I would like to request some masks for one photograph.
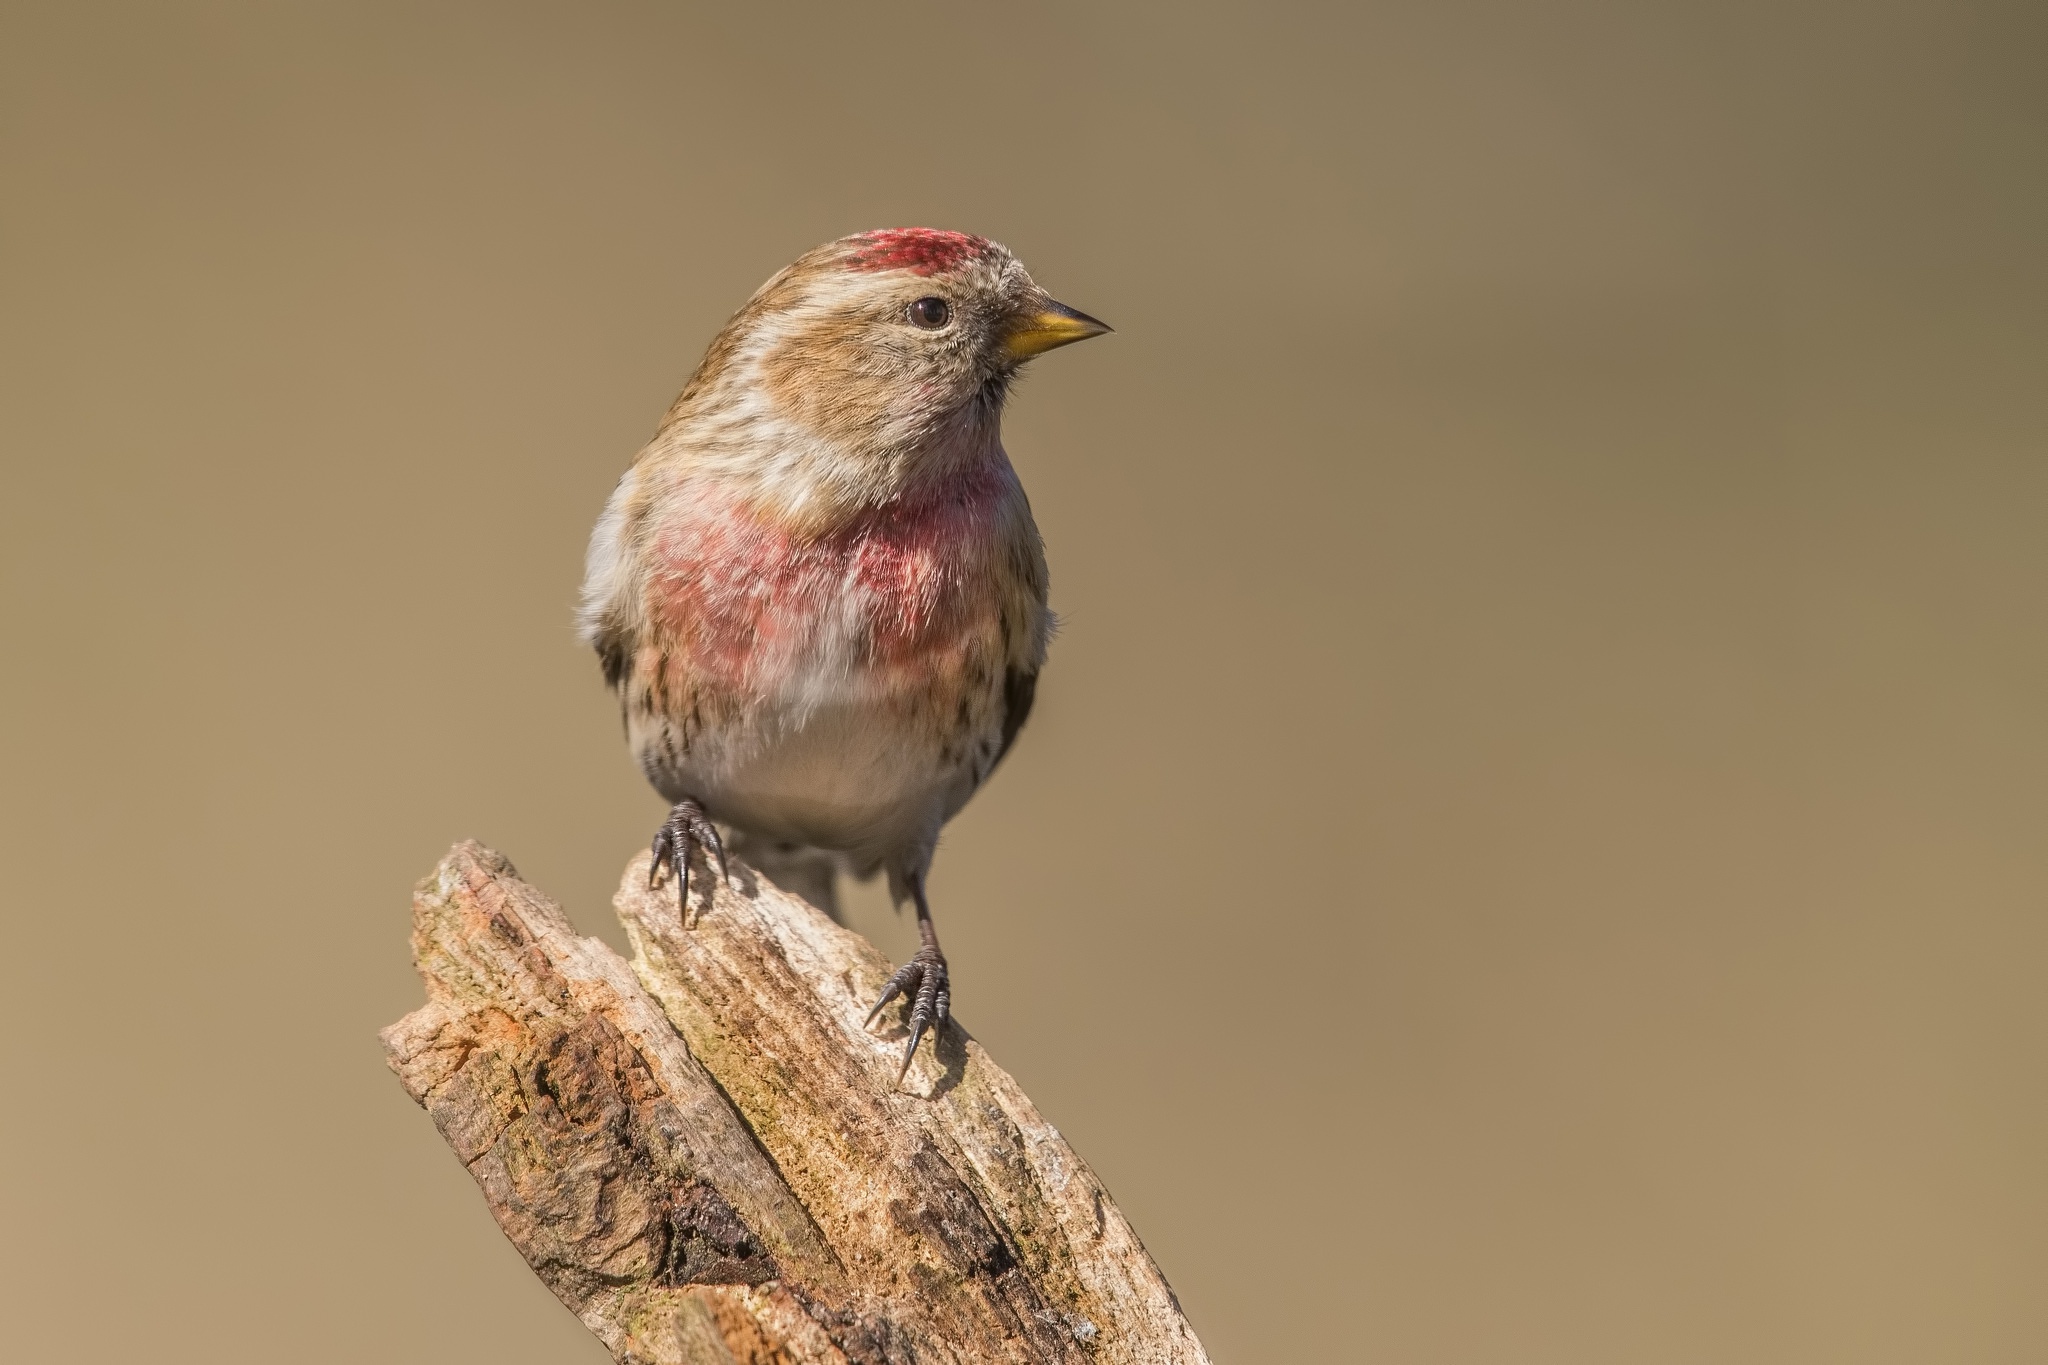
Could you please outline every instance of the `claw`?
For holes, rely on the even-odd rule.
[[[908,977],[911,973],[911,968],[907,966],[892,976],[874,1007],[864,1021],[863,1027],[870,1026],[887,1004],[903,992]]]
[[[664,867],[673,874],[678,884],[679,911],[685,928],[691,925],[689,909],[690,865],[693,848],[704,848],[709,860],[715,861],[720,877],[730,889],[732,883],[720,836],[699,802],[687,799],[676,804],[668,818],[655,834],[651,852],[649,888],[657,886]]]
[[[906,1077],[918,1045],[922,1038],[926,1029],[924,1021],[913,1018],[911,1035],[905,1050],[897,1082],[899,1087]]]
[[[708,845],[716,861],[720,878],[729,890],[736,889],[730,874],[726,857],[721,840],[717,837],[715,827],[710,826],[707,820],[705,827],[712,835]]]
[[[949,975],[944,957],[937,950],[935,944],[928,944],[890,978],[863,1026],[870,1025],[888,1004],[900,996],[907,996],[911,1003],[906,1020],[910,1033],[898,1077],[899,1086],[906,1076],[920,1042],[935,1025],[943,1025],[949,1015],[950,999]]]

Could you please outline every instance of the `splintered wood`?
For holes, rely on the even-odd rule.
[[[980,1046],[950,1023],[895,1084],[905,1036],[894,1004],[872,1031],[861,1026],[891,967],[865,940],[742,867],[690,929],[682,927],[672,884],[649,892],[645,854],[628,867],[615,903],[637,952],[630,966],[600,940],[578,937],[560,910],[492,850],[464,842],[416,890],[413,947],[429,1003],[383,1032],[389,1063],[476,1180],[501,1227],[540,1277],[621,1361],[642,1365],[880,1365],[884,1362],[1207,1362],[1163,1277],[1092,1173]]]

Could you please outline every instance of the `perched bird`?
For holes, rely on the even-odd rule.
[[[922,947],[889,981],[869,1020],[900,994],[911,1003],[904,1072],[926,1030],[947,1019],[951,992],[924,885],[940,830],[998,765],[1028,715],[1052,624],[1041,539],[999,433],[1005,397],[1023,362],[1111,329],[1049,297],[1004,246],[966,233],[908,228],[861,233],[817,247],[768,280],[726,325],[610,499],[590,543],[579,623],[623,709],[628,741],[649,781],[674,807],[655,837],[653,876],[672,874],[687,923],[691,854],[701,848],[725,875],[718,821],[748,846],[811,851],[858,877],[886,871],[893,897],[914,902]]]

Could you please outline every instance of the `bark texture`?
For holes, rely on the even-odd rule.
[[[499,1224],[542,1279],[621,1361],[644,1365],[878,1365],[882,1362],[1207,1362],[1165,1281],[1100,1184],[1012,1081],[955,1023],[895,1083],[904,1036],[893,1007],[870,1032],[860,1022],[891,968],[868,942],[741,866],[710,908],[684,929],[671,885],[649,893],[645,854],[629,866],[615,902],[637,952],[630,966],[600,940],[578,937],[560,910],[490,849],[464,842],[416,889],[413,946],[429,1002],[383,1032],[390,1064],[476,1180]]]

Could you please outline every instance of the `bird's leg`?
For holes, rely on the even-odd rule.
[[[950,986],[947,963],[939,947],[925,892],[923,874],[919,872],[910,879],[922,945],[914,957],[892,976],[866,1021],[870,1025],[885,1006],[899,995],[906,995],[912,1003],[908,1020],[910,1035],[899,1074],[899,1085],[904,1077],[921,1039],[929,1027],[943,1025],[949,1016]]]
[[[707,861],[715,862],[720,878],[730,882],[722,840],[699,801],[687,797],[677,803],[653,838],[649,886],[656,886],[665,867],[673,874],[678,886],[679,906],[683,927],[688,929],[692,923],[689,911],[689,870],[693,851],[699,847],[706,851]]]

